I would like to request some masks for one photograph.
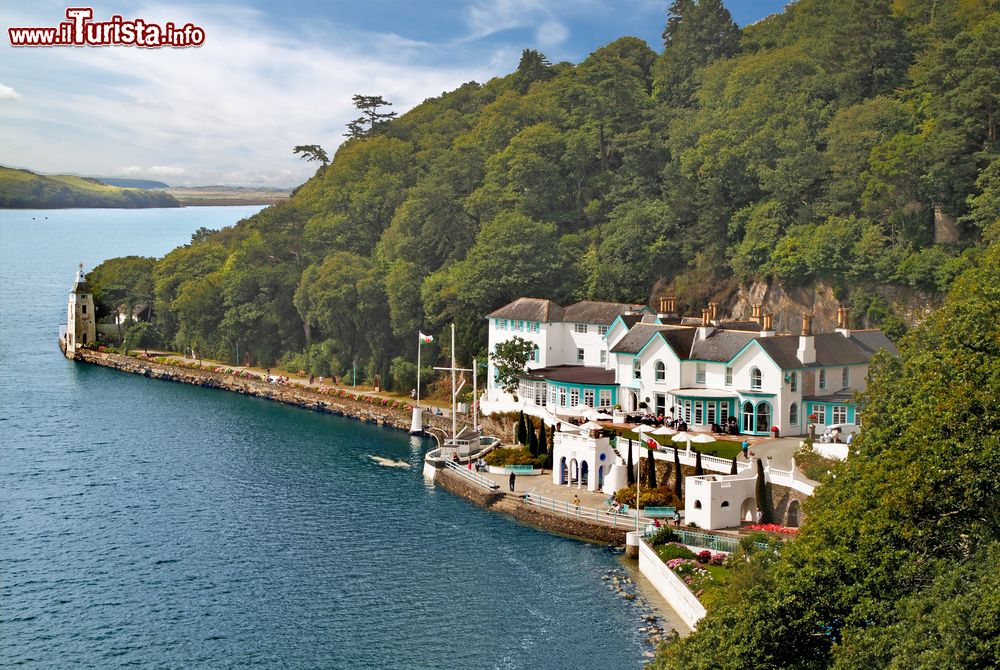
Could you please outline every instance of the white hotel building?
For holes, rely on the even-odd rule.
[[[515,335],[536,344],[515,398],[497,385],[495,367],[490,363],[487,391],[481,405],[485,412],[521,410],[551,420],[578,405],[683,418],[694,431],[735,422],[740,434],[769,435],[776,426],[782,435],[804,435],[810,422],[820,430],[830,423],[855,423],[860,419],[852,399],[855,392],[864,390],[869,363],[875,352],[884,348],[895,355],[896,348],[880,330],[849,330],[845,307],[838,311],[838,328],[832,333],[812,334],[811,317],[804,314],[800,335],[776,334],[771,327],[772,318],[755,307],[753,321],[718,321],[714,303],[704,310],[701,319],[682,318],[674,313],[674,298],[661,298],[659,314],[644,305],[583,301],[564,308],[549,300],[523,297],[489,314],[489,350]]]

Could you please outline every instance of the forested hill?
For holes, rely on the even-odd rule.
[[[417,329],[439,334],[450,320],[459,324],[461,359],[485,350],[485,313],[521,295],[553,298],[563,304],[585,298],[641,302],[672,286],[682,307],[700,308],[710,296],[731,307],[739,285],[762,280],[790,289],[823,283],[850,305],[856,322],[902,330],[890,299],[894,292],[919,290],[932,302],[978,254],[985,235],[996,234],[1000,203],[1000,162],[996,140],[1000,94],[1000,17],[996,0],[803,0],[752,26],[740,30],[718,0],[677,0],[665,11],[664,43],[653,48],[635,37],[618,38],[577,64],[553,63],[527,49],[514,73],[482,84],[468,83],[352,138],[288,200],[217,234],[203,231],[188,245],[147,266],[158,334],[178,347],[196,343],[204,353],[232,358],[237,348],[266,363],[277,360],[321,374],[341,373],[355,361],[402,384],[413,370],[395,356],[413,360]],[[100,269],[111,281],[116,273],[113,262]]]
[[[179,207],[180,203],[172,196],[164,192],[109,184],[97,179],[70,175],[40,175],[30,171],[0,166],[0,208],[52,209],[65,208],[126,208]]]

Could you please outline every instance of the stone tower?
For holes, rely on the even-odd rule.
[[[93,297],[89,290],[83,270],[82,263],[76,275],[73,287],[69,293],[67,312],[67,324],[64,344],[66,357],[73,357],[78,347],[96,342],[96,318]]]

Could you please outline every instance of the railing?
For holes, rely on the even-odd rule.
[[[611,511],[607,508],[591,508],[573,504],[569,502],[540,495],[527,491],[523,497],[526,503],[539,508],[562,514],[626,529],[634,529],[636,525],[636,518],[634,513],[623,513]],[[645,522],[640,516],[640,525]]]
[[[731,553],[739,547],[740,539],[735,537],[719,535],[677,528],[671,528],[672,533],[677,537],[679,542],[687,546]],[[654,535],[662,529],[646,526],[645,533],[646,537]],[[759,542],[755,542],[756,547],[762,549],[768,549],[768,544]]]
[[[447,459],[445,466],[463,478],[469,481],[492,491],[498,490],[499,486],[496,482],[473,471],[464,466]]]

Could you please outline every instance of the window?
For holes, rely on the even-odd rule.
[[[532,360],[535,362],[539,362],[540,358],[540,353],[539,348],[536,344],[533,349]]]
[[[665,364],[661,361],[656,361],[654,368],[655,372],[655,382],[665,382]]]
[[[771,424],[771,406],[766,402],[762,402],[757,405],[756,412],[756,432],[765,432],[770,430]]]
[[[533,332],[537,333],[540,332],[540,323],[538,322],[530,322],[529,325],[529,332]]]
[[[793,392],[797,392],[798,388],[798,380],[797,382],[798,377],[796,371],[792,371],[790,374],[790,390]]]
[[[87,306],[88,305],[84,304],[82,306],[81,304],[82,314],[87,314]],[[845,367],[845,374],[847,369]]]
[[[813,405],[813,413],[816,417],[815,422],[816,424],[825,425],[826,423],[826,409],[825,405]]]
[[[574,407],[580,404],[580,388],[571,388],[570,391],[570,407]]]
[[[589,407],[595,407],[595,393],[594,389],[584,389],[584,404]]]
[[[798,425],[799,421],[798,414],[798,404],[793,402],[790,406],[789,411],[789,423],[792,425]]]
[[[716,409],[717,403],[715,402],[706,402],[707,410],[707,424],[711,425],[717,423],[716,417],[717,413]]]
[[[575,333],[585,334],[588,332],[588,328],[587,324],[583,324],[577,323],[575,326]]]
[[[553,405],[553,406],[557,405],[558,401],[558,392],[556,387],[550,385],[548,394],[549,396],[549,404]]]
[[[684,400],[684,412],[683,419],[685,423],[691,423],[692,406],[692,402],[689,400]]]
[[[733,367],[725,367],[725,386],[733,386]]]
[[[699,425],[703,424],[703,401],[699,401],[694,404],[694,424]]]
[[[583,363],[584,361],[584,349],[578,347],[577,352],[577,362],[579,363]]]
[[[850,387],[850,372],[848,367],[844,367],[842,370],[842,379],[841,388],[845,388],[845,389]]]
[[[507,328],[507,323],[506,319],[496,319],[496,326],[498,330],[506,330]]]
[[[706,378],[706,367],[704,363],[696,363],[696,384],[705,384]]]
[[[610,407],[612,403],[612,395],[611,390],[600,390],[599,397],[599,407]]]
[[[607,362],[607,351],[603,350],[602,349],[599,353],[600,359],[600,365],[604,366]]]
[[[751,369],[750,376],[750,381],[751,389],[756,390],[760,390],[762,387],[762,372],[757,368],[755,367]]]
[[[824,391],[827,387],[826,377],[826,373],[825,369],[819,369],[819,389]]]
[[[847,423],[847,405],[833,405],[831,409],[831,423],[836,424],[842,424]]]
[[[546,388],[546,384],[543,382],[539,382],[536,388],[536,404],[545,407],[548,394]]]
[[[633,379],[641,379],[641,363],[640,359],[636,358],[633,362]]]
[[[729,410],[729,402],[720,402],[720,416],[719,423],[724,425],[728,422]]]
[[[566,387],[559,387],[558,392],[559,390],[559,406],[566,407]]]
[[[604,336],[608,333],[609,329],[609,326],[603,325],[599,325],[598,328],[598,333],[600,336]]]

